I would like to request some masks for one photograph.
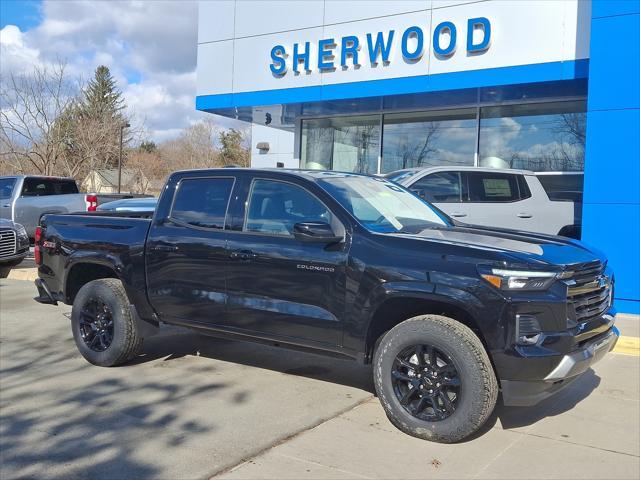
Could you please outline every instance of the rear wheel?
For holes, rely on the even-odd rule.
[[[91,281],[82,287],[74,300],[71,319],[73,335],[77,348],[86,360],[93,364],[101,366],[115,366],[126,362],[135,357],[141,348],[143,339],[139,335],[137,326],[129,307],[129,302],[122,284],[118,279],[109,278]]]
[[[416,437],[433,441],[448,443],[459,441],[470,435],[483,425],[495,407],[498,391],[497,381],[487,354],[478,337],[467,327],[452,319],[436,315],[424,315],[402,322],[384,335],[374,355],[374,378],[377,394],[391,422],[402,431]]]

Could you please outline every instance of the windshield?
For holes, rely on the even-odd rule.
[[[0,178],[0,199],[7,199],[11,198],[14,186],[16,182],[16,178]]]
[[[335,177],[326,177],[319,181],[320,186],[328,192],[369,230],[382,233],[400,232],[409,233],[416,233],[425,228],[450,225],[446,217],[438,213],[427,203],[416,196],[408,190],[383,178],[370,177],[355,175],[342,174]]]

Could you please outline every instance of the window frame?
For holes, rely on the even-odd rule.
[[[228,231],[229,209],[238,178],[234,176],[228,176],[206,175],[204,176],[195,176],[183,177],[177,182],[167,217],[168,220],[177,225],[188,228],[202,231],[213,232]],[[231,187],[225,210],[223,224],[222,228],[207,227],[194,225],[174,217],[173,214],[176,200],[183,182],[191,180],[232,180]]]
[[[332,216],[332,220],[330,223],[333,229],[335,223],[339,223],[344,231],[344,225],[333,210],[327,206],[326,202],[322,201],[318,196],[307,188],[295,182],[287,180],[264,177],[252,177],[251,181],[245,202],[245,206],[241,230],[235,230],[234,233],[240,233],[250,235],[255,235],[274,238],[287,239],[295,240],[295,236],[293,234],[283,235],[265,232],[247,231],[246,227],[252,194],[256,181],[267,181],[288,184],[300,188],[320,202]]]

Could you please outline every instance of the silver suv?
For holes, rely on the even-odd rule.
[[[386,178],[407,187],[452,217],[465,223],[558,235],[576,238],[580,238],[580,211],[581,203],[578,198],[566,198],[548,194],[536,173],[520,170],[470,167],[433,167],[401,170],[387,174]]]

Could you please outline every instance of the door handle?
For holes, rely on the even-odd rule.
[[[532,218],[533,216],[532,214],[524,212],[522,212],[517,214],[517,216],[520,218]]]
[[[455,217],[466,217],[467,215],[466,213],[460,212],[452,212],[450,215],[450,216]]]
[[[249,250],[239,250],[237,251],[232,251],[229,255],[231,259],[246,260],[256,259],[259,256],[253,252]]]
[[[178,250],[178,246],[170,245],[156,245],[152,247],[152,250],[156,251],[167,252],[175,252]]]

